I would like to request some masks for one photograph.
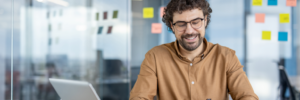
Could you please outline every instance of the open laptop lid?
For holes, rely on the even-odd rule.
[[[82,81],[77,81],[61,79],[57,79],[49,78],[49,80],[52,85],[62,100],[100,100],[100,99],[97,94],[93,87],[90,83]]]

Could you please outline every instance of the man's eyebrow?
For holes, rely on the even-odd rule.
[[[192,21],[199,19],[205,19],[203,18],[198,17],[191,20]],[[180,22],[185,22],[187,21],[183,21],[179,20],[180,21],[176,21],[175,23]]]

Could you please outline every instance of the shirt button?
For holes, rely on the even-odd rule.
[[[192,84],[194,84],[194,81],[192,81]]]
[[[190,63],[190,67],[191,66],[194,64]]]

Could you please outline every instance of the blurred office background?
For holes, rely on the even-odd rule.
[[[155,46],[162,44],[171,42],[175,40],[174,34],[170,32],[161,20],[161,8],[166,6],[170,0],[0,0],[0,100],[12,100],[11,95],[11,85],[13,88],[13,100],[61,100],[49,82],[47,78],[60,78],[65,79],[87,81],[91,83],[102,100],[128,100],[130,90],[134,85],[146,52]],[[298,62],[300,59],[300,33],[299,29],[300,17],[300,13],[299,0],[295,0],[298,6],[287,6],[287,0],[262,0],[261,6],[253,3],[261,0],[208,0],[213,10],[211,21],[207,29],[206,37],[209,42],[216,43],[234,49],[256,93],[261,100],[279,100],[280,96],[291,97],[291,87],[286,88],[280,88],[289,84],[296,90],[300,92],[300,66]],[[283,13],[289,14],[289,22],[281,24],[279,15]],[[279,66],[282,66],[287,74],[289,80],[283,79]],[[257,22],[256,14],[264,14],[264,22]],[[153,17],[151,14],[145,17],[143,14],[144,9],[153,10]],[[263,31],[271,32],[270,39],[264,39]],[[279,40],[280,37],[279,32],[287,33],[284,40]],[[271,2],[277,1],[275,5],[270,5]],[[158,30],[152,29],[154,27],[159,28]],[[286,93],[281,91],[286,89]]]

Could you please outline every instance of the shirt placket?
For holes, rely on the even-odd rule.
[[[195,73],[193,73],[194,71],[193,72],[194,67],[193,69],[194,65],[194,64],[195,63],[191,62],[189,64],[189,75],[190,83],[189,81],[190,87],[190,91],[191,95],[190,93],[191,99],[192,100],[196,100],[195,97],[197,95],[196,92],[196,80],[194,76]]]
[[[199,86],[198,86],[199,84],[196,78],[197,75],[196,75],[198,71],[195,70],[200,68],[196,68],[194,67],[199,67],[201,59],[203,59],[203,58],[199,56],[200,57],[196,57],[193,62],[190,62],[189,69],[190,67],[189,74],[189,75],[191,83],[190,82],[191,86],[191,92],[190,90],[191,94],[191,100],[197,100],[199,99],[199,95],[197,91],[198,88],[199,90]]]

